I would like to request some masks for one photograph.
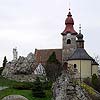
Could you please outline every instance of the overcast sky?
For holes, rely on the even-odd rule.
[[[25,56],[29,53],[32,52],[34,53],[35,48],[39,49],[52,48],[61,48],[62,46],[62,37],[60,33],[64,30],[65,26],[65,20],[67,16],[69,7],[69,0],[4,0],[0,0],[0,66],[5,55],[6,56],[8,60],[12,60],[12,52],[13,48],[17,47],[19,56]],[[71,10],[74,20],[75,24],[74,26],[76,31],[78,32],[79,23],[80,24],[82,24],[82,32],[84,35],[85,44],[85,48],[89,54],[93,56],[94,54],[100,56],[100,0],[70,0],[71,1],[70,6]]]

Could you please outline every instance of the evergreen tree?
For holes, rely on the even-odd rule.
[[[53,81],[51,82],[56,81],[56,78],[61,74],[62,68],[61,63],[56,59],[56,55],[54,51],[50,56],[48,60],[47,61],[45,69],[48,80]]]
[[[3,62],[3,68],[6,66],[7,60],[5,55]]]
[[[34,97],[42,98],[45,97],[45,92],[43,90],[42,83],[40,81],[39,77],[37,77],[35,82],[33,84],[32,93]]]
[[[54,52],[48,57],[50,58],[46,61],[51,63],[52,62],[56,62],[57,61],[55,52]]]

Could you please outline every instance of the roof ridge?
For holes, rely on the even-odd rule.
[[[39,50],[63,50],[59,48],[60,49],[56,48],[58,49],[36,49]]]

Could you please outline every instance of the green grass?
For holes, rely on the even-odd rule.
[[[88,85],[84,83],[82,83],[81,86],[91,95],[96,95],[96,94],[93,88]]]
[[[10,88],[0,91],[0,100],[4,97],[10,95],[16,94],[17,95],[21,95],[29,99],[30,100],[51,100],[52,94],[51,96],[51,91],[49,90],[45,90],[46,96],[45,98],[34,98],[32,95],[32,90],[24,90],[14,89],[13,86],[17,84],[21,84],[24,82],[18,82],[10,80],[7,79],[0,76],[0,86],[7,86]]]
[[[1,76],[0,77],[0,86],[7,86],[11,87],[15,84],[20,83],[22,82],[18,82],[11,80],[9,80]]]
[[[32,95],[32,91],[30,90],[21,90],[13,89],[9,88],[11,89],[7,89],[0,91],[0,100],[4,97],[10,95],[15,95],[13,94],[20,95],[21,95],[29,99],[30,100],[51,100],[51,92],[50,91],[46,91],[46,97],[44,98],[34,98]]]

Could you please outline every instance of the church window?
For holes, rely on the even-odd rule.
[[[75,70],[77,66],[75,63],[74,66]]]
[[[69,38],[67,41],[67,44],[71,44],[71,40]]]

